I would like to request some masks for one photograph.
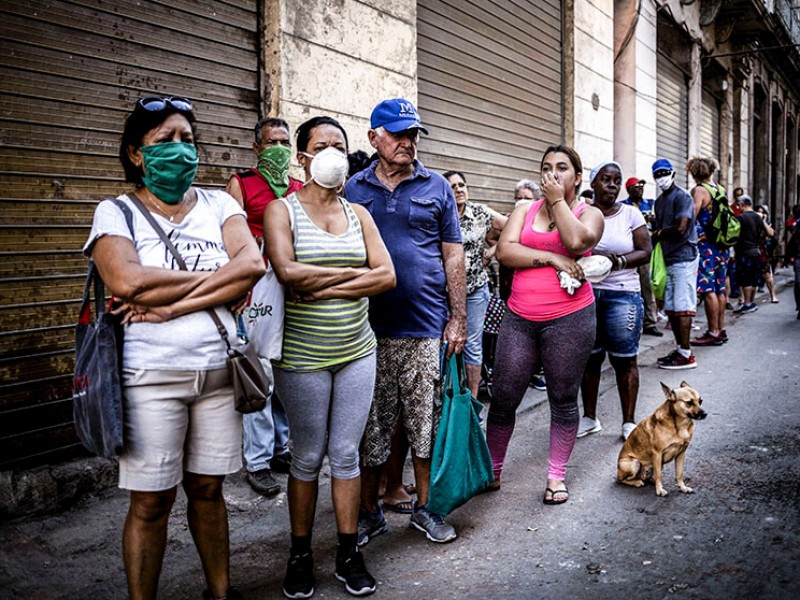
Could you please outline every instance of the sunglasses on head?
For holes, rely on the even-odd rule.
[[[185,97],[150,97],[142,98],[137,101],[137,107],[149,112],[158,112],[170,107],[180,111],[189,112],[193,110],[192,102]]]

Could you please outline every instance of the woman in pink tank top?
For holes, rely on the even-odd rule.
[[[576,439],[579,419],[577,396],[584,368],[594,343],[596,323],[593,290],[586,280],[571,294],[560,285],[559,272],[564,272],[576,280],[583,281],[583,272],[576,259],[588,255],[602,236],[604,221],[599,210],[586,204],[577,196],[582,176],[582,164],[577,152],[568,146],[558,145],[546,149],[541,165],[543,200],[515,209],[501,235],[496,256],[504,266],[516,269],[507,311],[500,328],[494,372],[495,391],[487,421],[487,437],[496,479],[492,489],[498,489],[507,447],[514,429],[516,411],[528,387],[528,383],[540,364],[544,369],[551,415],[549,462],[544,504],[560,504],[568,500],[568,492],[564,482],[567,463]]]

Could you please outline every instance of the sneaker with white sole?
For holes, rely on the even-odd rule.
[[[312,552],[307,552],[302,554],[292,554],[289,559],[286,573],[283,585],[283,593],[286,598],[293,599],[301,599],[310,598],[315,592],[314,564]]]
[[[363,546],[369,542],[372,538],[387,532],[389,529],[382,510],[379,506],[376,512],[371,512],[363,508],[359,508],[357,535],[358,537],[357,546]]]
[[[346,556],[337,556],[336,563],[335,577],[345,584],[345,588],[348,593],[355,596],[363,596],[371,594],[376,590],[376,581],[372,575],[367,571],[364,560],[363,555],[357,547]]]
[[[637,423],[629,422],[624,422],[622,426],[622,439],[627,440],[630,435],[635,428]]]
[[[456,539],[457,535],[454,527],[446,522],[442,516],[438,514],[430,512],[426,506],[418,506],[415,501],[414,510],[411,516],[409,528],[415,528],[425,533],[428,540],[438,543],[446,543]]]
[[[584,416],[580,420],[577,436],[579,438],[583,437],[590,434],[598,432],[602,430],[602,426],[599,419],[594,419]]]
[[[678,352],[676,352],[671,359],[665,362],[659,362],[658,368],[670,370],[692,369],[697,367],[697,363],[693,354],[687,358]]]

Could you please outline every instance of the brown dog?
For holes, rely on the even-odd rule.
[[[653,414],[638,424],[623,445],[618,460],[617,482],[639,488],[649,481],[654,481],[657,496],[665,496],[669,493],[662,486],[662,468],[664,464],[675,461],[676,482],[683,493],[690,493],[694,490],[684,484],[683,477],[683,470],[685,459],[685,453],[692,439],[695,419],[703,419],[708,415],[701,409],[702,399],[698,392],[682,380],[678,388],[672,389],[661,383],[666,399]]]

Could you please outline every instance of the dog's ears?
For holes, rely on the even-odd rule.
[[[667,399],[672,399],[674,396],[674,392],[670,387],[666,385],[662,382],[660,382],[661,387],[664,394]]]
[[[690,387],[690,385],[684,380],[683,382],[682,380],[679,386],[680,387]]]

